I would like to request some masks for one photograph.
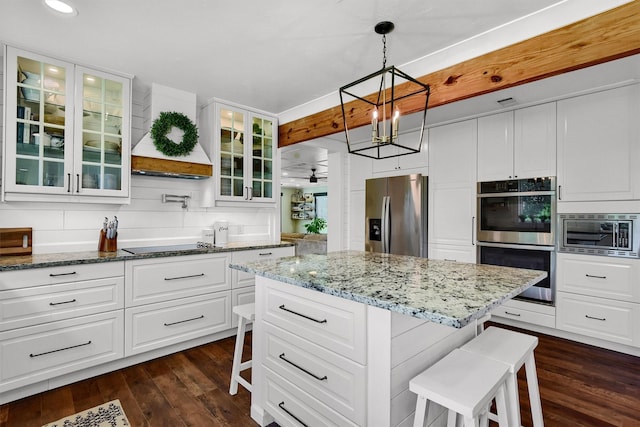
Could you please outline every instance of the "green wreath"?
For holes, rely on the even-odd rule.
[[[193,149],[197,143],[198,137],[197,128],[187,116],[181,113],[175,112],[161,112],[159,116],[154,122],[151,128],[151,134],[154,145],[161,153],[171,157],[184,156],[188,155]],[[172,141],[166,135],[170,132],[172,127],[180,128],[184,133],[182,140],[179,144]]]

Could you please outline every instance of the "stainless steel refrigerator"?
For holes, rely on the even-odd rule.
[[[427,257],[427,203],[428,177],[417,174],[412,175],[372,179],[366,180],[365,241],[365,250],[371,252],[390,253],[394,254]]]

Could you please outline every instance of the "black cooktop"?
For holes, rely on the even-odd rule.
[[[152,253],[167,252],[186,251],[190,250],[207,249],[214,247],[209,244],[198,242],[199,243],[156,246],[139,247],[129,248],[123,248],[122,250],[129,253],[134,254],[141,254]]]

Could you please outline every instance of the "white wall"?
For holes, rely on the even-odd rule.
[[[132,176],[131,205],[75,204],[16,202],[0,202],[0,228],[13,227],[33,227],[33,253],[45,253],[97,249],[99,230],[106,215],[110,218],[117,214],[119,221],[118,248],[156,244],[193,243],[201,238],[203,228],[212,226],[215,221],[223,219],[229,221],[229,241],[279,241],[279,236],[273,237],[273,230],[279,230],[279,207],[200,208],[201,192],[201,182],[183,179]],[[143,136],[143,102],[145,93],[133,92],[132,142],[136,142]],[[162,193],[191,195],[187,209],[182,209],[179,203],[161,203]]]

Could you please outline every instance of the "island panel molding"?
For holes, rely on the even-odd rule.
[[[431,85],[429,108],[435,107],[495,91],[523,84],[640,53],[640,2],[634,1],[575,23],[517,43],[423,76],[417,79]],[[278,147],[282,147],[344,131],[341,106],[340,105],[279,125]],[[345,108],[354,124],[360,126],[370,124],[370,111],[351,102]],[[421,111],[425,107],[408,98],[399,102],[399,107],[404,115]]]

